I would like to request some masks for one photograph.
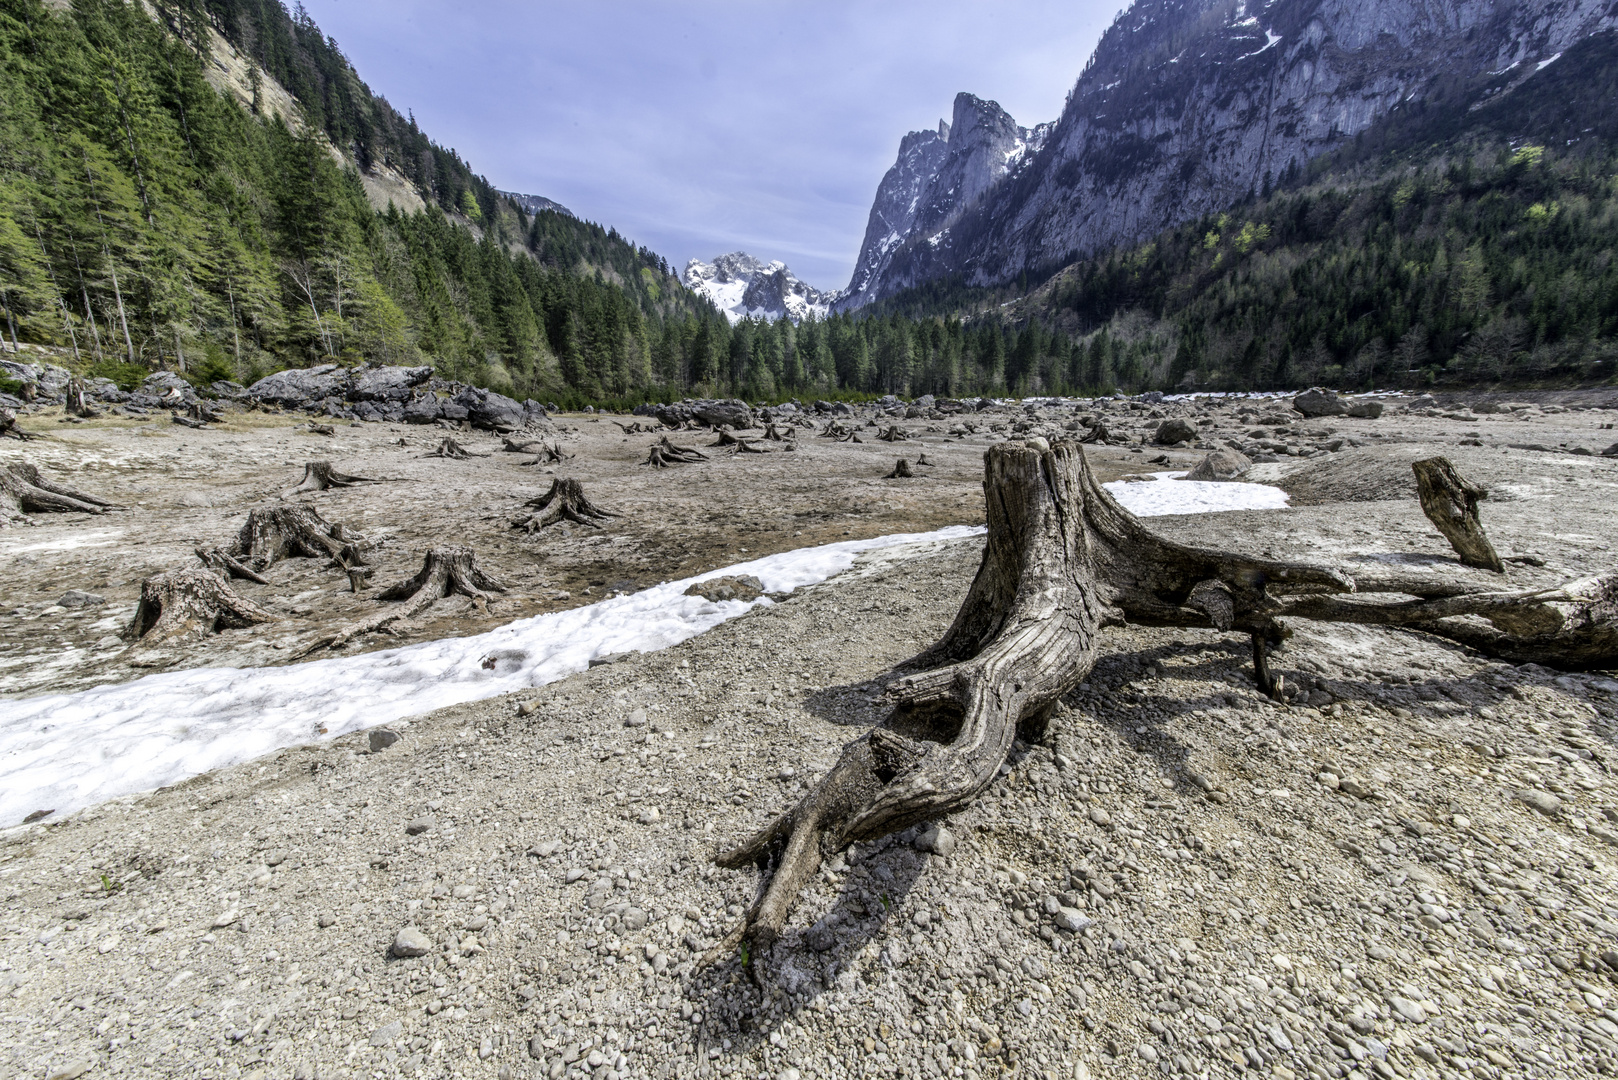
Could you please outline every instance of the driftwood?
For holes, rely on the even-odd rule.
[[[612,421],[627,435],[631,435],[645,433],[654,433],[660,429],[662,425],[648,425],[637,421],[626,425],[616,421]]]
[[[283,493],[283,497],[304,493],[378,482],[377,480],[344,474],[336,471],[328,461],[311,461],[306,463],[303,478],[298,484]]]
[[[422,569],[415,575],[382,590],[375,598],[378,602],[398,602],[398,606],[340,630],[315,642],[300,655],[306,655],[323,648],[339,648],[359,636],[385,630],[393,624],[424,612],[440,599],[457,593],[469,597],[481,611],[492,599],[488,591],[504,592],[507,587],[477,567],[473,550],[466,547],[446,546],[431,549],[425,554]]]
[[[437,448],[423,456],[463,460],[475,457],[487,457],[491,455],[484,453],[479,453],[468,450],[451,437],[444,437]]]
[[[1343,596],[1356,590],[1356,580],[1339,568],[1190,547],[1153,535],[1100,486],[1076,442],[1062,442],[1049,449],[1014,440],[992,447],[985,456],[988,535],[980,568],[952,625],[939,642],[902,667],[885,691],[894,708],[880,724],[846,746],[838,762],[795,806],[715,861],[726,869],[758,865],[767,881],[727,944],[748,938],[759,951],[776,941],[802,890],[827,855],[960,809],[992,782],[1016,737],[1037,738],[1058,700],[1090,673],[1104,628],[1129,622],[1157,626],[1208,627],[1251,634],[1259,676],[1267,681],[1266,648],[1286,634],[1281,619],[1294,617],[1412,627],[1478,645],[1491,653],[1563,666],[1618,663],[1618,577],[1527,594],[1477,593],[1464,583],[1440,582],[1446,598],[1392,602]],[[1419,587],[1366,576],[1373,588]],[[1482,634],[1472,616],[1482,616],[1492,628]]]
[[[123,635],[144,645],[155,645],[178,639],[205,636],[226,628],[242,628],[274,620],[273,615],[253,602],[237,595],[220,575],[205,569],[193,568],[167,571],[142,581],[140,598],[134,615]]]
[[[372,546],[363,536],[341,524],[327,521],[310,505],[263,507],[250,512],[229,554],[255,572],[262,573],[279,560],[290,557],[326,557],[337,566],[362,565],[363,553]]]
[[[326,424],[313,423],[308,426],[308,431],[312,434],[331,437],[335,437],[336,431],[334,426]]]
[[[268,580],[242,563],[230,553],[219,547],[206,548],[197,546],[195,553],[204,565],[225,577],[249,580],[259,584],[269,584]]]
[[[171,422],[178,425],[187,427],[196,430],[206,429],[209,425],[203,421],[175,411],[171,416]]]
[[[1418,486],[1418,496],[1425,515],[1450,542],[1463,564],[1500,573],[1504,572],[1505,566],[1483,529],[1478,516],[1478,503],[1488,495],[1486,489],[1463,478],[1448,459],[1440,456],[1412,463]]]
[[[532,533],[565,520],[591,527],[599,527],[600,521],[618,515],[594,505],[583,492],[582,486],[576,479],[553,479],[552,487],[544,494],[524,504],[536,511],[523,518],[514,520],[511,526]]]
[[[0,469],[0,528],[5,528],[12,520],[24,520],[24,513],[75,512],[98,514],[123,508],[99,497],[60,485],[44,477],[35,465],[20,461]]]
[[[902,458],[898,459],[894,468],[890,473],[885,475],[884,479],[907,478],[914,478],[915,474],[912,470],[907,459]]]
[[[542,442],[525,444],[517,450],[511,440],[506,440],[505,450],[509,451],[533,453],[537,455],[534,460],[519,463],[524,466],[560,463],[575,456],[564,452],[559,442],[549,445]]]
[[[649,449],[648,458],[641,464],[648,464],[660,469],[675,464],[691,463],[708,459],[706,455],[693,448],[681,447],[671,443],[666,435]]]

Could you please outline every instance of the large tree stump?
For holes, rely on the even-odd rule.
[[[88,389],[82,379],[75,377],[69,379],[65,389],[65,410],[68,415],[86,419],[98,418],[100,414],[89,402]]]
[[[1487,495],[1486,489],[1463,478],[1447,458],[1440,456],[1411,463],[1418,483],[1419,501],[1426,516],[1449,541],[1463,564],[1500,573],[1506,568],[1480,524],[1477,506]]]
[[[583,492],[582,486],[577,480],[556,478],[546,493],[524,504],[535,511],[527,516],[513,521],[511,526],[533,533],[564,520],[591,527],[599,527],[601,521],[618,515],[594,505]]]
[[[303,477],[297,485],[284,492],[282,497],[289,497],[298,494],[379,482],[373,479],[353,476],[336,471],[329,461],[310,461],[306,463]]]
[[[340,630],[314,643],[302,655],[324,648],[339,648],[357,637],[384,630],[396,623],[413,617],[427,610],[438,600],[456,594],[468,596],[481,611],[492,600],[489,591],[504,592],[507,587],[477,567],[473,550],[467,547],[445,546],[430,549],[424,556],[422,569],[415,575],[382,590],[375,598],[378,602],[398,602],[398,606]]]
[[[1284,637],[1283,616],[1408,627],[1447,636],[1497,654],[1573,667],[1618,664],[1618,576],[1523,595],[1478,591],[1467,582],[1437,582],[1438,598],[1394,602],[1336,595],[1355,591],[1355,580],[1340,569],[1181,545],[1152,534],[1099,485],[1075,442],[1044,446],[1010,441],[987,451],[985,488],[988,535],[982,562],[955,621],[940,642],[910,662],[886,690],[895,708],[878,726],[846,746],[839,761],[805,798],[751,838],[717,858],[719,866],[735,869],[757,863],[768,881],[737,931],[765,949],[777,938],[802,889],[827,854],[952,812],[972,801],[993,779],[1019,731],[1036,736],[1057,700],[1086,676],[1095,662],[1100,632],[1109,625],[1197,626],[1252,635],[1260,680],[1268,682],[1266,647]],[[1367,577],[1374,588],[1409,589],[1415,585]]]
[[[282,559],[292,557],[325,557],[344,567],[363,563],[363,552],[371,546],[364,537],[339,523],[328,522],[310,505],[278,506],[264,507],[251,511],[229,554],[259,574]]]
[[[440,443],[437,448],[423,456],[463,460],[475,457],[488,457],[490,454],[473,452],[458,443],[454,438],[445,436]]]
[[[60,485],[44,477],[33,464],[18,462],[0,469],[0,528],[6,527],[11,521],[23,519],[24,513],[73,512],[99,514],[122,508],[102,498]]]
[[[161,644],[178,639],[207,636],[225,628],[243,628],[273,620],[273,615],[253,602],[234,593],[222,577],[206,569],[193,568],[167,571],[142,581],[140,598],[135,614],[123,633],[125,637],[145,645]]]

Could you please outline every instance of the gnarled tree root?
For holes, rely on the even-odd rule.
[[[467,449],[451,437],[444,437],[438,447],[424,456],[463,460],[475,457],[488,457],[490,454],[473,452]]]
[[[205,566],[226,577],[249,580],[259,584],[269,584],[268,580],[240,562],[230,553],[219,547],[208,548],[196,547],[195,553]]]
[[[260,574],[281,559],[291,557],[325,557],[344,567],[364,564],[363,553],[373,546],[364,537],[339,523],[328,522],[310,505],[264,507],[251,511],[228,554]]]
[[[601,521],[618,515],[594,505],[583,492],[582,486],[576,479],[553,479],[552,487],[544,494],[523,505],[534,508],[535,512],[512,522],[512,526],[532,533],[565,520],[591,527],[599,527]]]
[[[4,407],[0,407],[0,437],[10,437],[25,441],[35,440],[42,436],[28,432],[16,426],[16,414],[14,410]]]
[[[60,485],[44,477],[34,465],[20,461],[0,469],[0,529],[26,513],[71,512],[98,514],[123,508],[102,498]]]
[[[306,655],[323,648],[339,648],[354,638],[383,630],[395,623],[422,613],[438,600],[457,593],[469,597],[479,609],[484,609],[492,598],[488,591],[504,592],[507,587],[478,568],[472,548],[454,546],[431,548],[425,555],[422,568],[415,576],[400,581],[378,593],[375,599],[382,602],[400,602],[399,606],[347,627],[312,644],[301,655]]]
[[[1037,732],[1058,699],[1088,674],[1096,658],[1098,635],[1108,625],[1201,626],[1252,634],[1255,664],[1267,690],[1280,692],[1266,666],[1266,648],[1285,636],[1282,617],[1406,626],[1466,642],[1498,655],[1570,667],[1618,664],[1618,575],[1533,593],[1501,594],[1437,585],[1453,595],[1392,603],[1335,594],[1354,592],[1355,580],[1337,567],[1268,560],[1178,544],[1154,535],[1100,487],[1076,443],[1063,441],[1047,451],[1012,441],[991,448],[985,456],[988,535],[982,562],[962,607],[942,640],[905,666],[912,672],[890,683],[887,693],[895,708],[878,726],[846,746],[839,761],[800,802],[751,838],[717,858],[718,866],[736,869],[755,863],[769,878],[741,928],[760,950],[777,940],[803,886],[819,868],[823,855],[959,810],[990,784],[1020,728]]]
[[[892,442],[911,440],[912,436],[906,431],[895,425],[880,431],[877,437],[879,441]]]
[[[334,469],[329,461],[311,461],[306,463],[304,475],[300,483],[284,492],[282,497],[287,497],[303,493],[380,482],[373,479],[354,476],[338,472]]]
[[[708,460],[708,456],[695,449],[673,445],[665,435],[649,449],[648,458],[641,464],[649,464],[657,468],[662,468],[677,464],[692,463],[699,461]]]
[[[1418,486],[1418,495],[1424,514],[1450,542],[1463,564],[1500,573],[1504,572],[1504,565],[1480,523],[1477,505],[1487,494],[1487,490],[1463,478],[1447,458],[1440,456],[1412,463]]]
[[[144,645],[155,645],[178,639],[205,636],[226,628],[242,628],[274,620],[273,615],[253,602],[237,595],[220,575],[205,569],[192,568],[167,571],[142,581],[140,600],[135,613],[123,636]]]

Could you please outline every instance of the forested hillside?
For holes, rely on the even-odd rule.
[[[202,379],[249,378],[278,368],[330,361],[433,362],[444,374],[512,393],[582,398],[633,395],[665,380],[650,365],[667,327],[694,339],[701,324],[725,321],[681,286],[661,258],[608,230],[555,212],[528,217],[369,91],[301,9],[295,18],[278,4],[193,0],[159,5],[160,20],[121,0],[78,0],[64,11],[32,0],[0,0],[0,293],[9,337],[67,348],[82,366],[126,381],[165,367]],[[259,78],[285,79],[297,94],[301,115],[293,121],[240,106],[207,83],[209,25],[254,59],[255,99]],[[373,208],[357,169],[381,165],[407,177],[426,198],[423,211]]]

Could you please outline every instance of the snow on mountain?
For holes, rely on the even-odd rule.
[[[567,208],[561,204],[545,197],[535,195],[504,191],[498,191],[499,194],[509,199],[527,213],[533,215],[543,211],[550,211],[560,213],[571,217],[576,216]]]
[[[720,255],[711,263],[691,259],[682,277],[687,287],[710,298],[734,325],[745,317],[761,317],[772,321],[786,316],[796,323],[811,314],[823,319],[841,294],[837,291],[822,292],[801,281],[780,260],[766,263],[743,252]]]

